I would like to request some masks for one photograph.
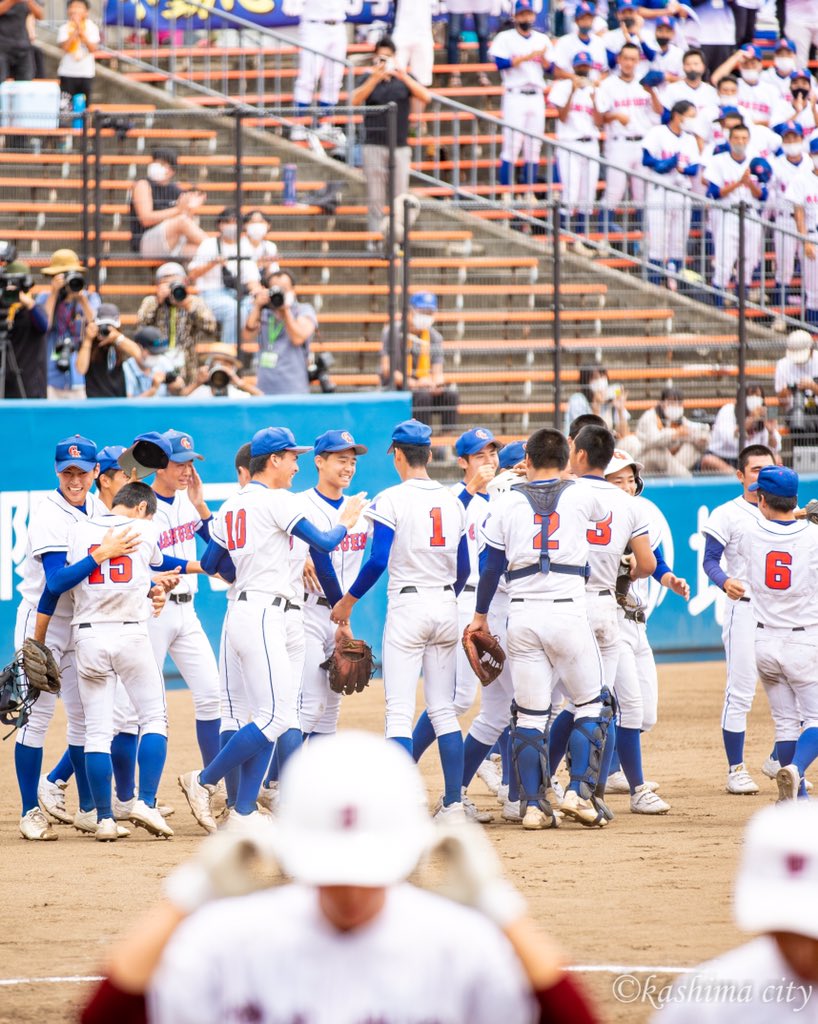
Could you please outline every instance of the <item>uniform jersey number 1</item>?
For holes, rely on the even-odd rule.
[[[225,516],[225,524],[227,539],[228,549],[233,550],[243,548],[246,543],[246,509],[240,508],[236,512],[230,511]]]
[[[560,518],[559,513],[555,511],[548,516],[547,537],[548,535],[547,550],[558,550],[560,541],[551,539],[552,535],[556,532],[560,524]],[[542,550],[542,530],[534,538],[533,546],[535,550]],[[544,518],[539,514],[535,514],[534,519],[535,524],[541,526]]]
[[[132,578],[132,560],[130,556],[124,555],[111,559],[107,562],[108,568],[108,580],[112,583],[129,583]],[[88,577],[88,583],[97,585],[106,583],[102,570],[102,566],[97,566]],[[88,550],[88,554],[92,555],[99,545],[91,545]]]
[[[446,545],[446,540],[443,534],[442,521],[442,511],[441,507],[434,507],[428,512],[432,521],[432,531],[430,541],[430,547],[442,547]]]
[[[766,555],[765,570],[765,584],[769,589],[778,590],[785,590],[791,587],[791,575],[792,555],[787,552],[777,551],[771,551]]]

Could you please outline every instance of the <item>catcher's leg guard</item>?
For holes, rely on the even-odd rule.
[[[527,807],[532,800],[550,820],[552,829],[558,827],[559,820],[549,799],[551,788],[548,753],[548,721],[550,709],[540,711],[523,708],[513,701],[511,707],[510,744],[513,771],[519,787],[520,801],[520,815],[524,816]],[[545,718],[546,726],[543,732],[537,729],[519,727],[517,723],[518,713]],[[531,783],[535,777],[537,781],[533,787]]]
[[[574,726],[569,739],[570,771],[571,784],[578,784],[579,795],[584,799],[591,801],[598,813],[599,818],[613,819],[613,814],[596,791],[602,773],[607,738],[615,713],[615,707],[612,695],[605,686],[598,697],[593,703],[602,702],[602,708],[597,717],[575,719]],[[595,822],[588,822],[592,827]]]

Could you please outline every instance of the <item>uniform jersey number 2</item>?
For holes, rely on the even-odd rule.
[[[560,524],[560,518],[559,513],[555,511],[548,516],[548,521],[547,534],[548,538],[547,545],[548,550],[558,550],[560,541],[551,539],[552,535],[556,532]],[[542,530],[534,538],[533,546],[535,550],[542,550]],[[534,519],[535,524],[542,526],[543,517],[539,514],[535,514]]]
[[[246,543],[246,511],[243,507],[234,512],[232,511],[228,512],[225,517],[225,523],[227,538],[228,550],[233,550],[243,548]]]
[[[766,555],[765,570],[765,584],[769,589],[778,590],[785,590],[791,587],[791,575],[792,555],[787,552],[777,551],[771,551]]]
[[[124,555],[111,559],[107,562],[108,568],[108,581],[112,583],[129,583],[132,578],[132,560],[130,556]],[[90,584],[102,584],[106,582],[101,566],[97,566],[91,573],[87,579]],[[99,545],[92,545],[88,550],[88,554],[92,555]]]

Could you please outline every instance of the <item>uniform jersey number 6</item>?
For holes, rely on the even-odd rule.
[[[124,555],[108,560],[108,580],[112,583],[129,583],[132,578],[132,560],[130,556]],[[88,577],[88,583],[93,584],[105,584],[105,579],[102,570],[102,566],[97,566]],[[99,545],[91,545],[88,550],[88,554],[92,555]]]
[[[548,521],[547,534],[548,538],[547,547],[548,550],[558,550],[560,541],[551,539],[552,535],[558,530],[560,523],[560,518],[559,513],[555,511],[548,516]],[[536,550],[542,550],[542,530],[535,536],[532,547]],[[534,519],[535,524],[541,526],[544,518],[539,514],[535,514]]]
[[[225,521],[228,549],[233,550],[243,548],[246,543],[246,509],[240,508],[235,513],[231,511],[226,514]]]
[[[771,551],[766,555],[765,568],[765,583],[768,588],[774,590],[785,590],[791,587],[791,574],[792,556],[789,552]]]

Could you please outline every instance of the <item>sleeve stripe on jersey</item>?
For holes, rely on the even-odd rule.
[[[394,530],[396,526],[396,522],[392,519],[380,513],[376,509],[369,508],[364,511],[364,515],[370,519],[381,523],[389,527]]]
[[[291,533],[295,526],[302,520],[307,518],[305,513],[303,511],[299,511],[292,519],[288,524],[285,532]]]

